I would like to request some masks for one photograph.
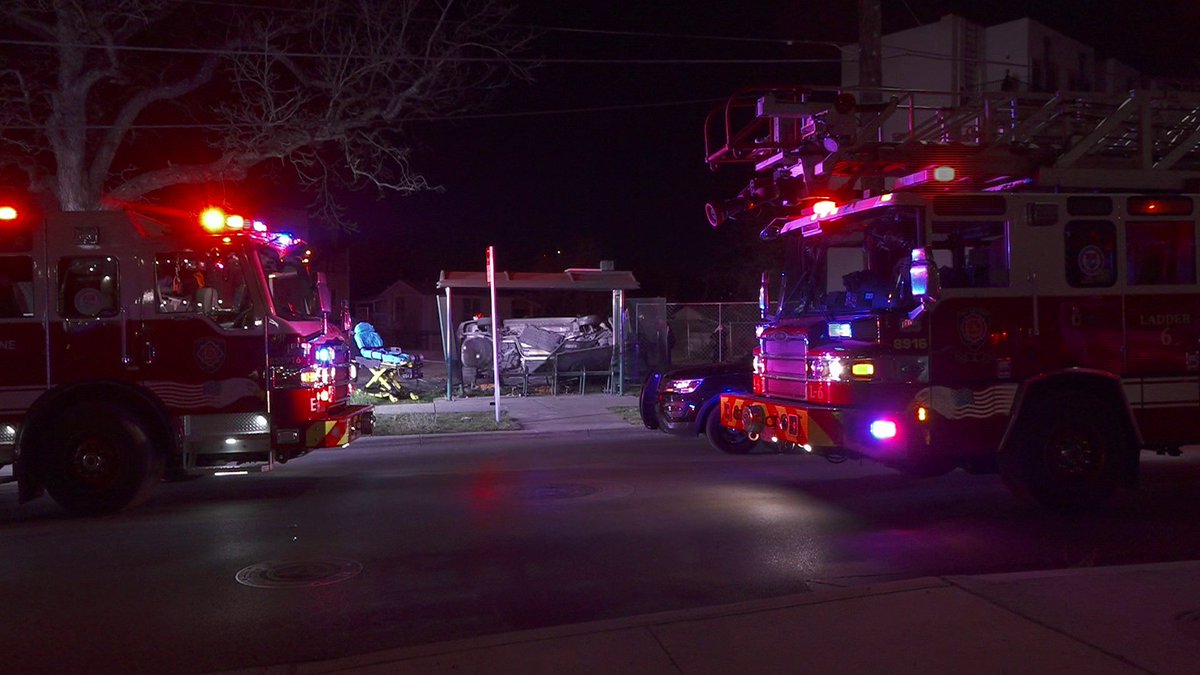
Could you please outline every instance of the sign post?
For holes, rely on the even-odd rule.
[[[486,275],[490,293],[491,313],[492,353],[495,421],[498,426],[501,414],[500,406],[500,376],[499,343],[501,338],[500,331],[500,322],[497,310],[497,297],[495,279],[495,265],[494,246],[488,246],[486,252]]]

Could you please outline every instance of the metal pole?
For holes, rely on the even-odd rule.
[[[501,415],[500,402],[500,370],[499,353],[500,331],[500,318],[497,311],[497,300],[495,276],[494,246],[488,246],[487,251],[487,277],[490,291],[492,339],[492,355],[494,394],[495,423],[499,424]]]
[[[619,395],[624,395],[625,361],[625,332],[624,309],[624,291],[616,288],[613,292],[613,318],[615,345],[618,361],[618,380],[613,392]]]
[[[453,366],[454,358],[458,349],[457,338],[453,330],[452,311],[452,298],[451,289],[448,285],[445,290],[445,337],[443,341],[444,355],[447,371],[447,379],[446,400],[453,400],[452,392],[454,371]]]
[[[718,331],[717,335],[718,343],[718,351],[717,349],[718,362],[723,362],[724,333],[723,310],[723,303],[718,303]]]

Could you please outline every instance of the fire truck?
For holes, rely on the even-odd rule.
[[[826,91],[804,87],[780,87],[737,93],[705,122],[709,168],[743,167],[751,179],[736,197],[706,205],[710,225],[732,220],[750,226],[782,259],[780,275],[764,275],[751,392],[725,394],[711,423],[726,434],[708,433],[714,444],[757,441],[833,459],[865,457],[913,474],[934,476],[958,469],[999,475],[1014,492],[1050,508],[1075,509],[1102,505],[1118,488],[1136,485],[1141,451],[1179,455],[1181,446],[1200,443],[1200,286],[1196,275],[1200,208],[1200,95],[1188,92],[1136,90],[1116,98],[1094,93],[988,92],[954,105],[928,105],[929,93]]]
[[[315,268],[312,249],[288,234],[271,232],[263,223],[209,208],[199,219],[150,214],[133,209],[74,213],[48,212],[10,200],[0,204],[0,468],[10,464],[22,503],[46,492],[66,510],[80,514],[110,513],[143,501],[164,478],[266,470],[319,448],[344,446],[373,427],[373,407],[349,404],[352,365],[347,339],[329,320],[329,292]]]

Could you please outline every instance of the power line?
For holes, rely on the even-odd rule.
[[[263,50],[237,50],[229,49],[118,45],[100,45],[51,41],[0,39],[0,45],[53,48],[70,47],[85,49],[125,51],[148,53],[236,56],[264,56],[279,55],[294,58],[317,58],[321,59],[366,58],[351,54],[335,54],[315,52],[296,52],[286,51],[270,52]],[[802,59],[780,58],[771,59],[683,58],[626,58],[622,59],[604,58],[506,58],[508,62],[530,65],[548,64],[637,65],[749,65],[776,64],[838,63],[841,59]],[[461,63],[498,61],[496,57],[440,56],[411,56],[413,61],[439,61]]]
[[[413,117],[404,121],[409,122],[434,122],[485,119],[517,118],[614,111],[686,106],[702,104],[713,104],[727,100],[727,97],[715,98],[585,107],[490,113],[453,114],[440,116]],[[165,124],[135,124],[129,126],[129,130],[219,130],[256,129],[266,125],[252,124],[193,123]],[[41,125],[3,125],[0,129],[22,131],[39,131],[46,127]],[[88,124],[83,127],[87,130],[108,130],[117,126],[109,124]]]
[[[783,46],[816,46],[831,47],[840,51],[849,47],[830,41],[818,41],[802,39],[780,38],[754,38],[730,36],[703,35],[656,32],[626,31],[599,29],[578,28],[557,26],[544,26],[535,24],[520,26],[537,30],[559,32],[636,37],[649,37],[657,39],[667,38],[672,39],[755,43],[760,44],[775,44]]]

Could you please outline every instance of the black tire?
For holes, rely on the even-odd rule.
[[[144,422],[123,408],[107,403],[77,404],[67,409],[55,420],[49,433],[42,473],[46,488],[53,499],[68,511],[82,516],[116,512],[144,501],[162,479],[165,467],[165,455],[155,449]]]
[[[704,429],[706,438],[712,447],[728,454],[741,455],[749,454],[758,444],[758,440],[752,440],[744,433],[740,431],[726,428],[721,423],[719,406],[714,406],[705,419]]]
[[[1002,479],[1013,492],[1054,510],[1073,511],[1093,509],[1106,503],[1124,479],[1133,459],[1125,431],[1116,410],[1103,399],[1077,390],[1068,390],[1030,402],[1033,407],[1024,413],[1014,436],[998,457],[998,466]]]

